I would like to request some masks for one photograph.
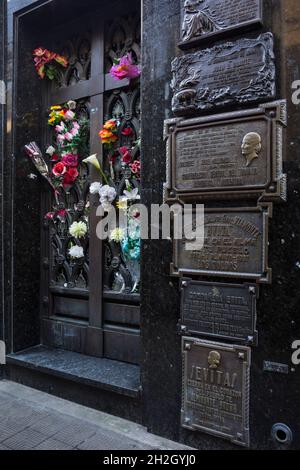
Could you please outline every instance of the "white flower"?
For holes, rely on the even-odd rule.
[[[102,184],[99,182],[95,182],[90,185],[90,193],[93,194],[99,194],[100,196],[100,191],[102,187]]]
[[[46,149],[46,154],[51,155],[49,156],[53,156],[53,155],[55,152],[56,151],[54,147],[53,146],[49,146],[47,150]]]
[[[117,195],[117,194],[116,190],[112,187],[108,185],[104,185],[106,186],[102,186],[99,192],[100,197],[100,201],[101,203],[105,201],[106,200],[109,202],[113,202]]]
[[[87,225],[83,222],[75,222],[70,226],[69,231],[70,235],[74,237],[75,238],[82,238],[86,235],[88,228],[87,230]]]
[[[82,247],[76,245],[76,246],[71,247],[68,252],[71,257],[75,259],[79,259],[84,257],[84,252]]]
[[[96,169],[100,171],[101,169],[99,162],[97,158],[97,154],[94,154],[89,157],[83,160],[83,162],[88,164],[88,163],[93,165]]]
[[[138,195],[139,189],[137,188],[135,188],[130,191],[126,190],[124,190],[124,194],[127,198],[129,200],[138,200],[140,199],[140,195]]]
[[[67,105],[70,110],[75,110],[76,108],[76,102],[72,100],[68,101]]]

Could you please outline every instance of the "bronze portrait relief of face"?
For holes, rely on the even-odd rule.
[[[221,355],[219,352],[215,351],[211,351],[209,354],[208,359],[209,368],[212,369],[216,369],[219,367],[221,360]]]
[[[241,147],[242,151],[242,155],[245,157],[246,161],[246,166],[249,167],[255,159],[259,158],[259,154],[260,154],[262,148],[262,144],[261,137],[258,133],[254,132],[253,132],[246,134],[243,139]]]

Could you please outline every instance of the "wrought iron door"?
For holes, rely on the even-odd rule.
[[[97,196],[88,194],[90,183],[99,179],[97,172],[81,162],[78,169],[80,176],[71,190],[63,192],[59,199],[59,208],[67,211],[66,219],[51,221],[43,219],[42,240],[41,296],[42,340],[44,344],[91,355],[135,363],[139,363],[139,297],[138,266],[126,261],[119,245],[113,242],[103,242],[96,237],[96,226],[100,219],[95,214],[99,203]],[[59,83],[45,88],[44,109],[73,100],[77,102],[76,115],[85,117],[90,127],[89,140],[81,151],[81,159],[95,153],[107,173],[113,176],[113,183],[118,194],[122,194],[128,179],[134,187],[138,182],[115,161],[111,161],[103,150],[98,133],[105,119],[116,118],[120,121],[120,145],[128,145],[139,138],[140,105],[139,82],[130,83],[127,79],[116,83],[108,73],[115,59],[129,52],[140,62],[140,19],[139,2],[134,2],[130,9],[119,3],[119,11],[93,12],[71,25],[64,25],[51,34],[56,38],[51,44],[52,49],[68,57],[69,67],[61,73]],[[68,248],[72,240],[69,230],[70,225],[86,215],[88,210],[89,235],[82,244],[85,257],[76,261],[68,256]],[[48,211],[52,196],[46,187],[41,197],[44,212]],[[51,143],[51,134],[44,128],[44,144]],[[124,127],[133,129],[129,137],[122,134]],[[42,119],[47,123],[46,112]],[[139,158],[137,146],[135,158]]]

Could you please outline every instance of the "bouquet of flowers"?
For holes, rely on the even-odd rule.
[[[53,145],[48,146],[45,152],[48,158],[48,164],[44,158],[41,151],[36,143],[32,142],[25,146],[25,150],[38,171],[48,182],[53,189],[57,204],[58,206],[58,198],[61,188],[68,191],[75,183],[79,176],[78,167],[81,156],[81,149],[86,143],[88,132],[88,124],[86,120],[82,119],[77,119],[75,111],[77,106],[75,101],[70,101],[62,106],[51,106],[48,124],[54,129],[54,138]],[[50,218],[55,213],[51,212],[46,215]]]
[[[46,76],[50,80],[58,79],[58,75],[59,75],[57,67],[61,67],[66,68],[68,65],[68,60],[64,57],[54,52],[52,52],[45,48],[39,47],[33,51],[34,65],[39,76],[43,80]]]

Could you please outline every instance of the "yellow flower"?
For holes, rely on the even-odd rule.
[[[128,201],[127,198],[121,198],[116,204],[118,209],[123,210],[127,210],[128,205]]]
[[[121,228],[117,228],[113,230],[112,230],[110,234],[110,240],[115,242],[118,243],[119,243],[124,240],[125,236],[125,231]]]
[[[52,106],[50,109],[54,111],[55,110],[61,110],[62,109],[61,106]]]
[[[70,235],[74,237],[75,238],[82,238],[86,235],[88,228],[87,230],[87,225],[83,222],[75,222],[70,226],[69,231]]]

